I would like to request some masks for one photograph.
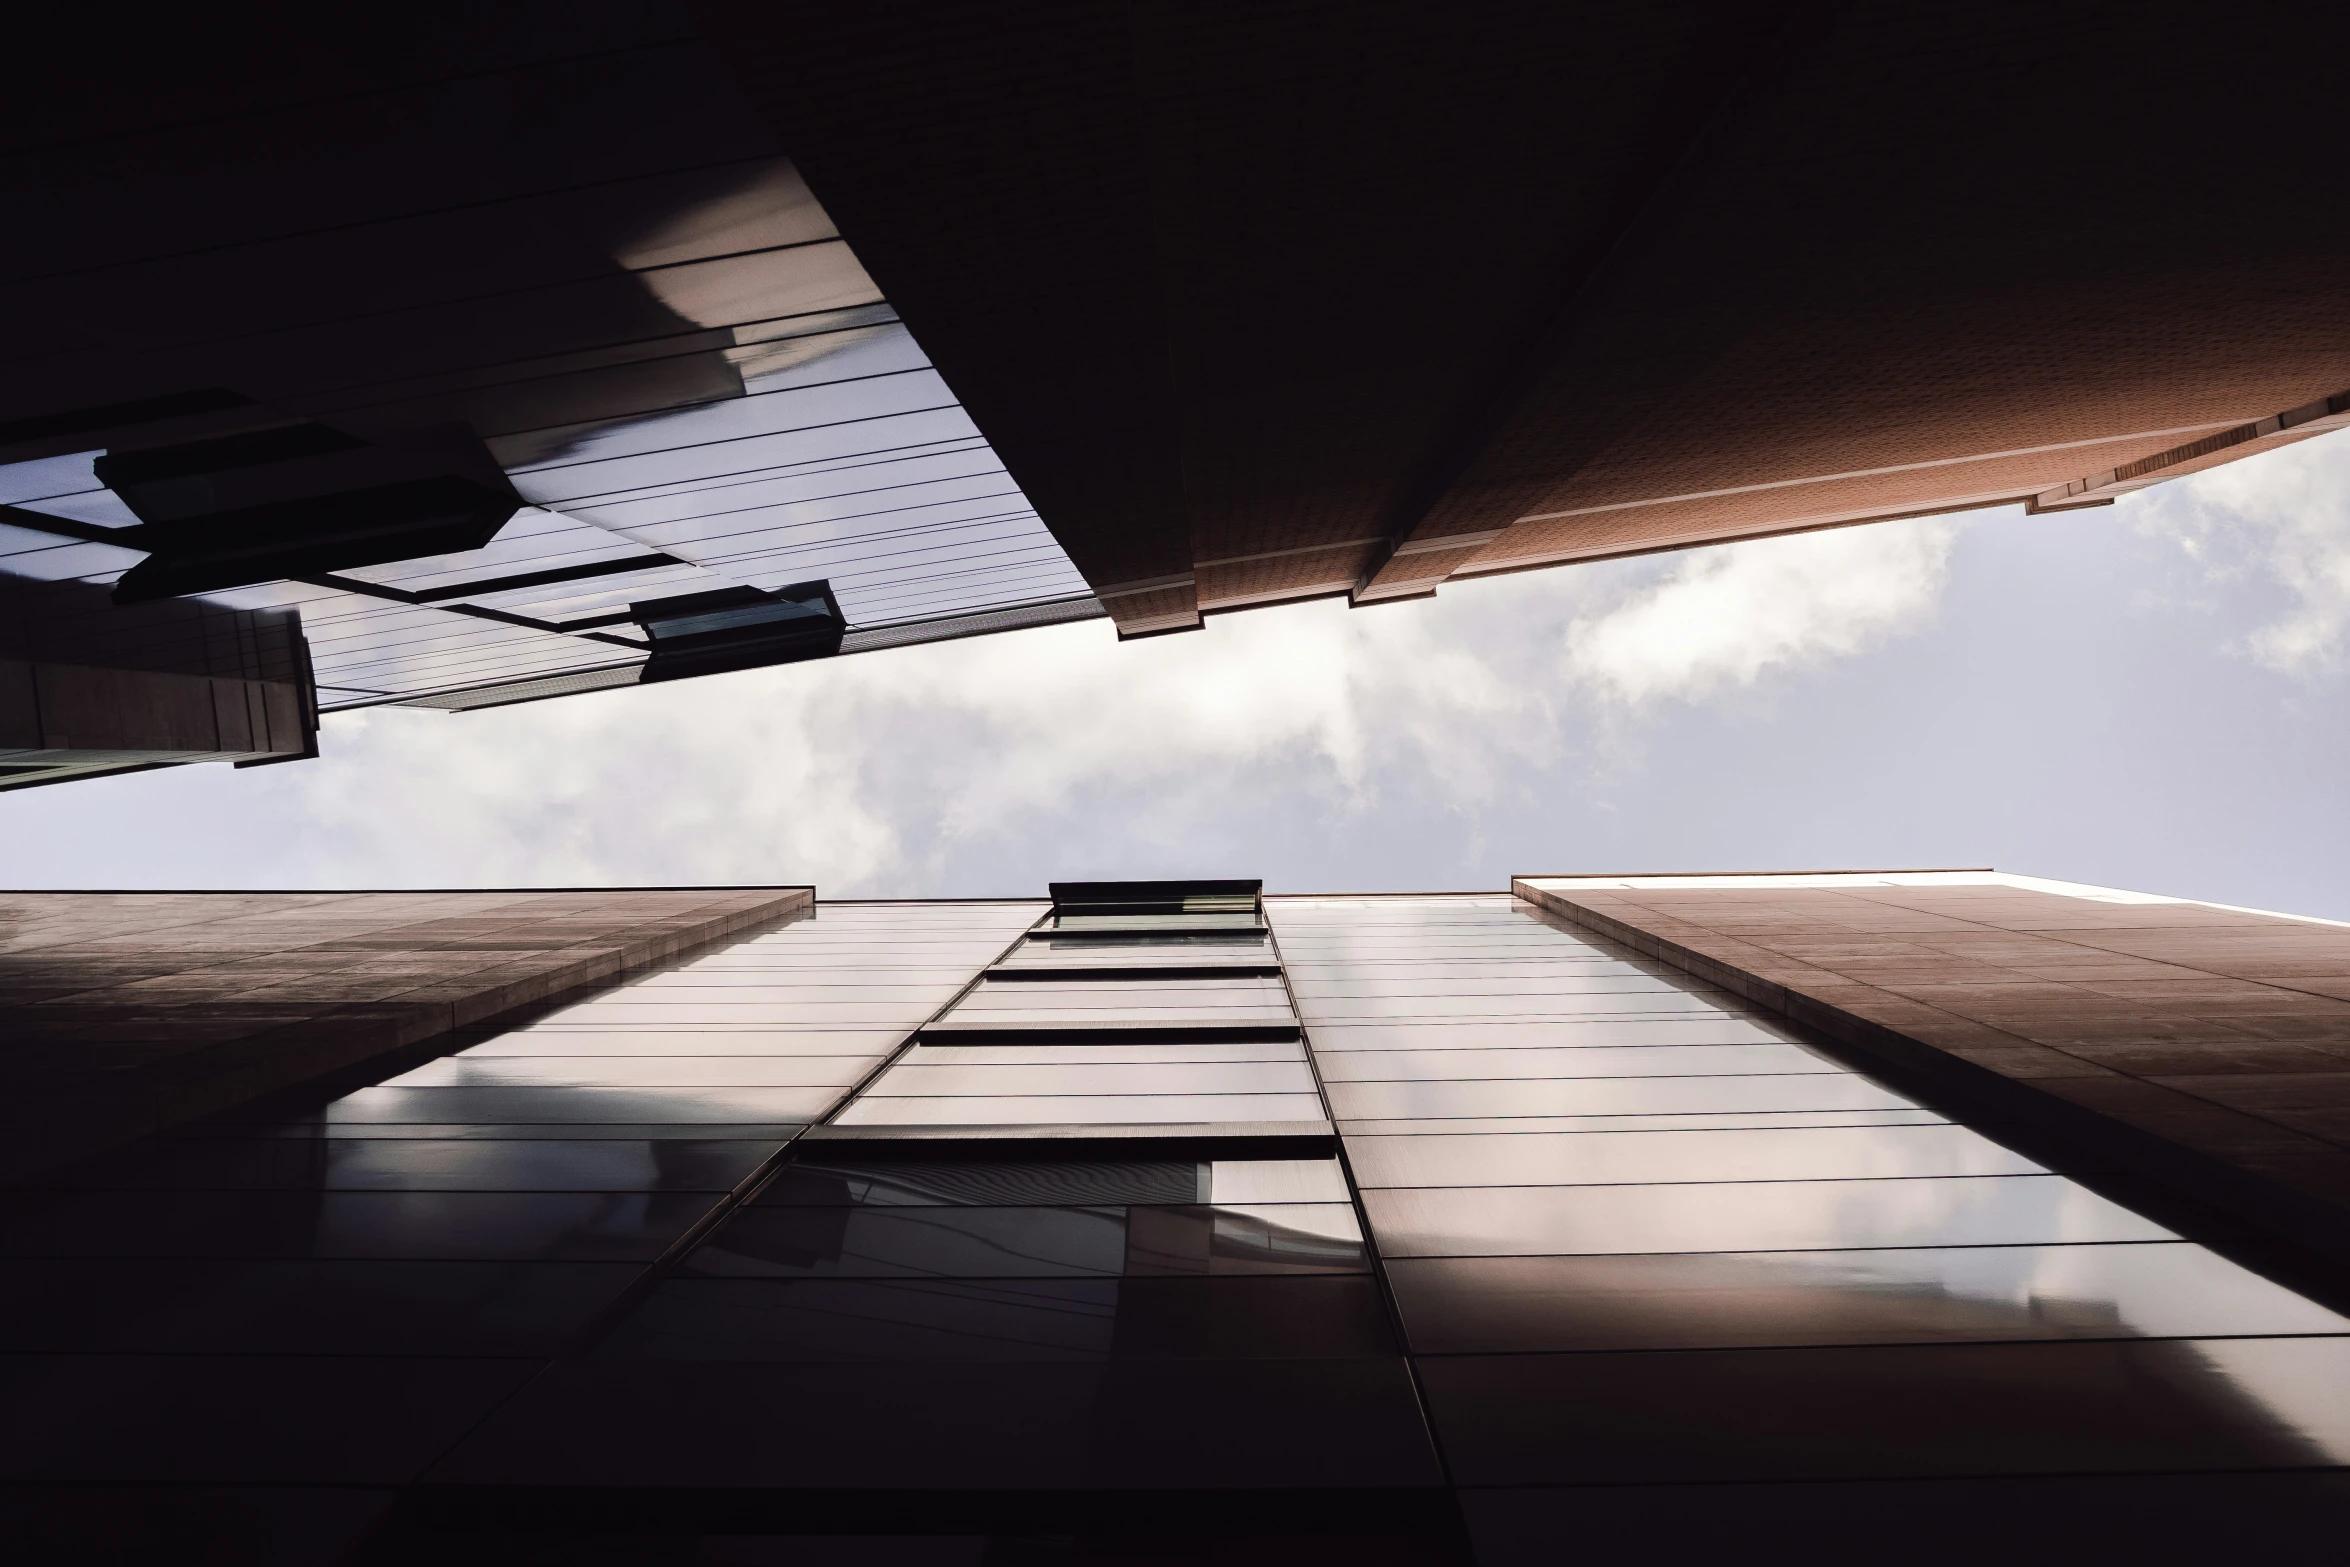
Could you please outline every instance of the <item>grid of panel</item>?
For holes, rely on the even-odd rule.
[[[1036,905],[1015,903],[819,905],[807,919],[570,1007],[426,1065],[328,1107],[329,1116],[394,1118],[426,1123],[502,1119],[496,1108],[524,1094],[550,1115],[620,1122],[811,1122],[822,1115],[1036,916]]]
[[[1054,932],[1123,932],[1160,934],[1181,932],[1208,934],[1257,931],[1265,928],[1258,916],[1223,912],[1141,913],[1087,913],[1082,903],[1067,911],[1056,911],[1042,929]]]
[[[1268,900],[1268,912],[1455,1478],[1469,1486],[2275,1467],[2350,1460],[2350,1322],[2072,1180],[1859,1076],[1722,996],[1561,926],[1509,897]]]
[[[1028,1014],[981,1010],[1005,1025],[922,1036],[684,1258],[580,1364],[535,1385],[464,1444],[442,1469],[447,1480],[578,1484],[583,1475],[678,1475],[683,1483],[915,1488],[1428,1487],[1441,1479],[1365,1250],[1359,1220],[1290,1017],[1278,1031],[1167,1027],[1166,989],[1197,980],[1211,997],[1230,975],[1160,973],[1137,985],[1132,952],[1095,985],[1083,1027],[1037,1028]],[[757,1411],[761,1434],[752,1446],[672,1416],[681,1398]],[[829,1411],[820,1422],[770,1419],[767,1410],[814,1401]],[[1251,1131],[1295,1136],[1303,1119],[1316,1147],[1251,1140]],[[1009,984],[1049,996],[1057,980]]]
[[[1270,975],[1207,975],[1068,978],[1005,974],[987,977],[933,1026],[936,1033],[966,1029],[1089,1030],[1110,1027],[1193,1028],[1292,1027],[1296,1019],[1279,977]]]
[[[580,639],[534,628],[455,614],[431,605],[408,605],[308,584],[281,583],[205,596],[244,608],[285,607],[299,609],[310,646],[322,707],[365,705],[370,699],[562,673],[586,667],[641,662],[643,655],[634,646]]]
[[[1360,1274],[1368,1272],[1359,1226],[1336,1159],[1271,1160],[1177,1158],[878,1162],[812,1145],[683,1264],[684,1274],[701,1279],[910,1279],[1192,1277]]]
[[[621,642],[589,640],[547,629],[453,613],[442,605],[405,603],[315,584],[279,582],[203,595],[211,601],[238,608],[292,608],[301,611],[323,706],[360,705],[374,699],[641,660],[643,653]],[[0,525],[0,571],[41,580],[80,580],[110,584],[144,554],[100,541],[65,540],[28,526]],[[575,525],[531,507],[519,513],[487,551],[521,563],[459,571],[467,579],[583,563],[615,545],[628,555],[643,555],[641,548],[597,531],[605,550],[590,549]],[[727,585],[697,568],[670,566],[652,577],[599,578],[587,585],[624,600],[631,590],[644,596]],[[538,618],[540,607],[512,605],[515,594],[481,594],[463,600]],[[37,510],[99,510],[94,496],[43,499]],[[22,464],[0,469],[0,480],[17,470],[50,465]],[[381,572],[364,568],[345,575],[364,580]],[[446,568],[452,558],[439,557],[420,565]],[[125,527],[135,520],[126,514],[104,525]],[[88,480],[87,469],[94,452],[76,458]],[[119,510],[110,492],[95,492]],[[541,589],[538,596],[553,599],[557,590]]]
[[[1035,912],[1035,905],[821,907],[810,917],[480,1041],[378,1083],[296,1111],[263,1101],[143,1142],[56,1179],[63,1192],[15,1200],[4,1243],[18,1265],[40,1258],[100,1272],[166,1256],[211,1270],[269,1263],[280,1273],[326,1263],[642,1263],[842,1094]],[[404,1291],[391,1274],[363,1269],[393,1301]]]
[[[342,572],[383,592],[284,582],[210,595],[236,607],[301,607],[327,706],[491,684],[632,660],[635,634],[609,625],[633,601],[738,584],[768,587],[828,578],[851,624],[866,629],[1080,597],[1089,589],[787,164],[754,160],[733,171],[703,171],[630,191],[627,200],[670,215],[665,227],[627,240],[622,271],[591,279],[556,275],[572,256],[498,315],[478,319],[477,300],[417,298],[389,311],[307,324],[299,343],[227,344],[222,353],[255,355],[285,408],[323,420],[400,421],[404,408],[469,418],[528,505],[483,549]],[[91,473],[94,450],[0,466],[0,502],[102,530],[138,521]],[[46,535],[29,518],[0,532],[0,571],[110,583],[141,554],[109,543]],[[612,226],[614,213],[541,213],[556,228]],[[603,574],[499,588],[501,579],[595,567]],[[466,614],[457,605],[520,618],[525,624]]]
[[[819,339],[811,335],[797,363],[746,379],[742,398],[580,433],[555,457],[514,469],[515,483],[532,500],[740,581],[771,587],[821,577],[830,579],[853,624],[874,625],[1085,593],[1088,589],[902,325],[845,323]]]
[[[141,552],[100,542],[88,542],[39,531],[36,526],[0,522],[0,570],[17,576],[46,581],[81,579],[110,581],[142,557]],[[0,465],[0,504],[19,505],[48,488],[55,463],[46,461]],[[87,480],[87,466],[95,454],[84,453],[77,458]],[[124,526],[137,520],[126,515],[118,521],[109,521],[104,526]],[[48,511],[56,509],[47,505],[32,509]]]
[[[579,1351],[662,1256],[724,1203],[1038,913],[1038,904],[819,905],[811,915],[323,1101],[306,1091],[255,1103],[138,1142],[0,1195],[0,1341],[9,1351],[10,1398],[34,1412],[38,1440],[8,1444],[0,1464],[14,1480],[103,1469],[166,1480],[255,1479],[403,1484],[555,1358]]]
[[[1199,937],[1176,916],[1154,931],[1149,917],[1111,937],[1057,935],[1050,920],[985,975],[835,1118],[842,1127],[1259,1126],[1326,1127],[1323,1105],[1296,1034],[1296,1018],[1262,933],[1247,933],[1217,951],[1246,954],[1249,968],[1189,961]],[[1074,950],[1084,959],[1070,965],[1056,961]]]
[[[998,969],[1124,969],[1277,968],[1267,933],[1260,931],[1117,935],[1064,934],[1047,929],[1034,934],[998,964]]]
[[[1323,1110],[1301,1045],[1292,1040],[1258,1043],[1147,1043],[1096,1045],[916,1045],[836,1118],[844,1126],[1281,1123],[1323,1123]]]
[[[1369,1282],[1359,1226],[1336,1160],[1177,1159],[877,1163],[804,1154],[695,1252],[599,1353],[600,1358],[773,1361],[1055,1361],[1242,1356],[1351,1357],[1392,1353]]]
[[[1030,1156],[881,1160],[846,1145],[803,1145],[796,1158],[689,1254],[580,1362],[539,1381],[457,1448],[438,1475],[459,1483],[655,1483],[853,1488],[859,1492],[1026,1490],[1431,1486],[1440,1480],[1335,1158],[1198,1157],[1144,1150],[1129,1157],[1066,1157],[1032,1144]],[[821,1405],[823,1420],[794,1419],[791,1411]]]
[[[613,641],[585,640],[549,629],[453,613],[443,605],[406,603],[309,583],[280,582],[204,595],[239,608],[299,609],[323,705],[555,673],[591,665],[642,661],[641,641],[628,626]],[[339,576],[416,594],[483,580],[622,559],[650,558],[642,547],[591,525],[526,506],[484,550],[346,571]],[[533,588],[463,594],[458,601],[547,622],[606,614],[636,599],[727,586],[732,581],[692,565],[654,561],[652,570]],[[143,557],[137,551],[100,542],[68,541],[27,528],[0,525],[0,571],[46,580],[72,578],[108,583]],[[42,499],[35,509],[73,515],[102,512],[105,526],[128,526],[136,521],[107,490]],[[54,472],[55,461],[0,468],[0,481],[14,476],[17,488],[38,487],[26,469]],[[73,458],[85,485],[93,452]]]

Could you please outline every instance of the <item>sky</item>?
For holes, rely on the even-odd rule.
[[[2011,507],[1448,584],[1435,599],[1356,610],[1331,601],[1211,617],[1202,632],[1120,644],[1100,621],[465,714],[385,708],[327,718],[319,761],[243,771],[200,765],[0,795],[0,878],[17,887],[419,887],[809,883],[837,897],[1038,895],[1049,879],[1255,875],[1272,891],[1499,890],[1513,873],[1976,867],[2350,919],[2350,435],[2337,433],[2142,492],[2104,509],[2031,518]]]

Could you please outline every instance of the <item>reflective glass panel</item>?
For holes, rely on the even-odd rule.
[[[706,1277],[941,1277],[952,1278],[1358,1272],[1367,1267],[1354,1210],[1346,1204],[1081,1208],[879,1205],[849,1207],[754,1206],[741,1210],[685,1261],[685,1272]]]
[[[2060,1176],[2032,1176],[1562,1187],[1365,1189],[1364,1201],[1384,1256],[1451,1256],[1776,1250],[2041,1244],[2173,1239],[2172,1233]]]
[[[1394,1260],[1387,1270],[1415,1350],[1425,1353],[1731,1347],[1821,1344],[2343,1333],[2350,1321],[2201,1248],[2181,1242],[1666,1255]]]

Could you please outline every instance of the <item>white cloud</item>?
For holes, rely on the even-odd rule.
[[[1633,700],[1751,682],[1765,669],[1846,654],[1923,616],[1940,581],[1948,529],[1909,524],[1726,548],[1687,558],[1603,612],[1568,623],[1623,567],[1527,576],[1451,587],[1436,603],[1355,612],[1334,601],[1213,618],[1202,633],[1121,645],[1097,622],[459,716],[382,708],[336,721],[326,737],[327,762],[290,775],[290,806],[333,863],[312,865],[316,881],[472,884],[809,880],[840,894],[934,886],[989,841],[1075,842],[1101,830],[1096,802],[1120,801],[1119,840],[1179,863],[1206,833],[1274,796],[1310,799],[1326,824],[1369,813],[1385,791],[1409,790],[1435,808],[1472,819],[1566,749],[1574,732],[1555,699],[1579,680]],[[1561,682],[1556,650],[1566,636],[1571,680]]]
[[[1457,584],[1436,600],[1356,611],[1331,601],[1212,618],[1204,632],[1119,645],[1103,621],[465,714],[382,708],[330,719],[320,762],[248,773],[189,768],[10,798],[20,879],[86,883],[95,845],[134,882],[165,866],[180,885],[438,886],[813,882],[835,897],[1032,885],[1038,874],[1169,874],[1235,854],[1239,864],[1280,864],[1293,846],[1339,868],[1410,860],[1431,843],[1483,844],[1488,822],[1575,818],[1594,779],[1558,764],[1599,755],[1588,691],[1686,696],[1855,649],[1928,608],[1948,539],[1937,527],[1897,524],[1853,533]]]
[[[2143,491],[2119,503],[2134,510],[2141,530],[2173,539],[2211,580],[2222,583],[2256,582],[2282,599],[2233,644],[2236,650],[2281,673],[2308,674],[2341,667],[2350,648],[2350,438],[2338,434],[2317,438]]]
[[[1955,528],[1947,521],[1927,520],[1869,525],[1717,547],[1679,556],[1662,578],[1637,587],[1604,609],[1576,619],[1567,631],[1566,666],[1569,677],[1626,705],[1666,699],[1696,700],[1754,683],[1769,671],[1802,667],[1849,655],[1922,625],[1932,614],[1944,582]]]
[[[1364,613],[1326,603],[1212,620],[1204,633],[1119,645],[1099,622],[463,715],[379,709],[333,721],[324,740],[328,759],[296,776],[295,816],[322,833],[339,865],[319,867],[318,879],[471,884],[811,880],[839,894],[929,884],[957,850],[992,833],[1046,831],[1090,790],[1148,800],[1128,831],[1177,838],[1192,821],[1246,802],[1251,772],[1276,766],[1318,788],[1329,812],[1367,805],[1379,779],[1415,773],[1469,808],[1491,793],[1506,761],[1549,743],[1539,692],[1492,654],[1447,636],[1474,615]]]

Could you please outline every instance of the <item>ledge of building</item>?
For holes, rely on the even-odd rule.
[[[2297,1252],[2338,1275],[2350,1273],[2350,927],[2212,905],[2080,889],[2072,896],[2020,878],[1929,872],[1907,886],[1855,877],[1849,886],[1797,886],[1759,875],[1738,885],[1671,886],[1671,878],[1513,878],[1512,893],[1554,916],[1718,987],[1848,1051],[1993,1116],[2033,1128]]]
[[[407,1049],[647,966],[665,964],[812,908],[812,888],[402,893],[0,893],[0,1028],[10,1045],[0,1064],[0,1180],[18,1180],[129,1140]]]
[[[812,1127],[798,1140],[801,1157],[840,1157],[908,1159],[1165,1158],[1297,1159],[1330,1157],[1339,1150],[1335,1129],[1325,1121],[1266,1121],[1262,1122],[877,1125],[827,1125]]]

